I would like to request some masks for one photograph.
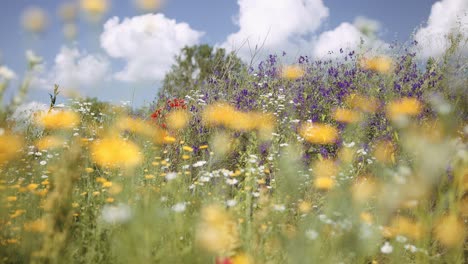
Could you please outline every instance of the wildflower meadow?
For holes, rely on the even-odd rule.
[[[441,56],[421,59],[417,49],[426,45],[416,40],[390,44],[383,50],[365,44],[370,40],[361,38],[353,49],[341,47],[330,56],[321,57],[280,50],[252,54],[251,61],[226,48],[199,44],[178,49],[160,82],[146,95],[148,102],[139,107],[127,102],[111,102],[95,97],[75,94],[57,77],[47,91],[41,90],[42,103],[29,98],[45,65],[43,56],[31,50],[18,60],[27,65],[24,75],[16,74],[0,62],[0,263],[202,263],[225,264],[304,263],[466,263],[468,259],[468,92],[467,27],[463,25],[443,37],[447,43]],[[79,24],[72,23],[80,15],[97,28],[103,27],[100,16],[108,10],[111,1],[85,0],[60,7],[58,14],[63,20],[63,35],[74,39]],[[40,7],[25,10],[20,25],[28,34],[39,35],[54,23]],[[160,1],[131,1],[140,12],[154,12],[160,8]],[[84,76],[89,77],[99,71],[100,59],[86,57],[79,63],[94,65]],[[78,66],[70,74],[79,80]],[[164,30],[156,23],[153,30]],[[131,56],[129,62],[141,63]],[[137,74],[151,74],[137,69]],[[109,28],[115,20],[104,25]]]

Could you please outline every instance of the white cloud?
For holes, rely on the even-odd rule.
[[[174,57],[183,47],[198,44],[204,33],[194,30],[186,23],[178,23],[174,20],[166,18],[163,14],[149,14],[130,18],[126,18],[122,21],[115,17],[108,20],[104,26],[104,31],[101,36],[101,46],[110,57],[124,59],[126,63],[125,69],[115,74],[116,79],[130,82],[135,81],[150,81],[161,80],[174,62]]]
[[[329,14],[328,8],[323,4],[322,0],[238,0],[238,4],[240,8],[238,16],[235,22],[239,27],[239,31],[228,36],[226,41],[220,46],[229,50],[239,50],[239,56],[245,59],[250,59],[251,55],[250,49],[254,49],[256,45],[259,47],[263,44],[263,49],[278,52],[282,50],[289,50],[296,51],[310,44],[307,37],[318,29],[324,20]]]
[[[334,29],[329,31],[323,32],[318,38],[314,46],[313,53],[314,57],[320,58],[328,55],[329,54],[334,57],[338,55],[340,49],[346,50],[355,48],[360,44],[361,38],[365,37],[356,27],[349,23],[344,22]]]
[[[364,52],[377,53],[385,53],[388,49],[389,45],[377,37],[378,32],[381,28],[379,21],[360,16],[355,19],[353,24],[346,22],[344,22],[332,30],[326,31],[320,34],[316,39],[313,46],[313,55],[317,58],[329,57],[336,58],[342,56],[340,52],[341,48],[345,52],[362,48]]]
[[[106,57],[96,54],[87,54],[86,52],[82,52],[75,48],[62,47],[60,53],[55,58],[54,64],[48,72],[43,69],[40,71],[44,74],[40,74],[33,82],[33,86],[39,86],[39,88],[52,89],[54,84],[57,84],[66,89],[77,89],[82,91],[94,88],[101,83],[108,77],[110,70],[110,64]]]
[[[427,22],[427,26],[420,29],[416,32],[414,39],[419,42],[421,49],[418,54],[423,58],[427,58],[430,56],[436,57],[441,56],[448,47],[449,44],[446,37],[451,31],[459,29],[465,38],[468,37],[468,1],[464,0],[443,0],[433,4],[432,6],[430,15]]]

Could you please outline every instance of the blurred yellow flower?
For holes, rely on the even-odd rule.
[[[166,120],[167,127],[174,130],[179,130],[185,128],[188,124],[190,116],[189,115],[187,111],[183,110],[174,110],[176,111],[172,111],[167,115]]]
[[[338,138],[338,130],[334,127],[330,125],[326,124],[317,123],[311,124],[313,123],[306,123],[301,126],[299,130],[299,134],[307,141],[316,144],[331,144],[335,143]]]
[[[312,208],[312,204],[311,203],[306,201],[303,201],[299,203],[298,207],[298,211],[303,214],[308,213],[310,212]]]
[[[5,132],[0,136],[0,167],[5,163],[13,159],[18,155],[20,150],[21,150],[23,144],[23,140],[19,137]]]
[[[60,111],[42,112],[36,116],[36,122],[40,125],[47,129],[72,129],[80,123],[80,116],[76,112],[65,110],[67,111]]]
[[[364,112],[371,113],[372,113],[376,112],[380,104],[378,100],[372,97],[365,96],[353,93],[354,94],[351,94],[345,98],[345,103],[350,107]]]
[[[17,197],[15,196],[7,196],[7,199],[5,199],[9,202],[13,202],[17,201]]]
[[[130,168],[139,165],[143,161],[143,157],[138,146],[132,142],[124,140],[118,137],[111,137],[98,140],[91,145],[91,151],[92,157],[95,162],[101,166],[113,168],[124,167]]]
[[[240,253],[231,258],[231,259],[230,263],[235,264],[252,264],[254,263],[251,256],[244,253]]]
[[[40,151],[57,148],[63,146],[65,143],[64,139],[61,138],[56,136],[46,136],[36,141],[35,145]]]
[[[423,226],[415,221],[407,217],[401,216],[396,216],[392,221],[392,223],[390,227],[391,233],[394,235],[401,235],[417,240],[421,238],[424,233],[423,230]]]
[[[47,222],[44,220],[46,219],[40,219],[30,222],[24,224],[24,230],[31,232],[37,233],[41,233],[46,231],[47,227]]]
[[[99,16],[103,14],[108,11],[109,5],[108,0],[81,0],[80,3],[81,9],[90,14],[93,15]]]
[[[359,113],[352,110],[341,108],[337,108],[333,113],[333,117],[336,121],[344,123],[355,123],[360,121],[361,119],[361,117]]]
[[[386,113],[388,118],[392,120],[393,120],[406,116],[415,116],[422,112],[422,103],[415,98],[405,97],[391,102],[386,106]]]
[[[393,63],[391,58],[386,56],[378,56],[370,58],[365,58],[361,60],[361,66],[365,69],[375,71],[377,72],[386,74],[391,72],[393,67]]]
[[[281,76],[286,79],[293,80],[300,78],[304,75],[304,71],[301,66],[293,65],[283,66],[281,73]]]
[[[32,183],[30,184],[26,187],[29,191],[33,191],[37,189],[39,185],[37,184]]]
[[[351,147],[342,147],[338,152],[338,159],[342,162],[347,163],[352,163],[356,155],[356,149]]]
[[[155,133],[156,128],[150,124],[150,123],[140,119],[127,117],[122,117],[116,121],[116,126],[119,130],[124,131],[131,131],[129,132],[140,134],[140,135],[152,137]]]
[[[115,125],[118,130],[123,131],[127,131],[147,137],[152,139],[154,143],[159,144],[168,143],[172,143],[167,135],[166,131],[159,128],[144,120],[139,119],[135,118],[126,117],[122,117],[117,120]]]
[[[162,4],[162,0],[134,0],[137,7],[139,10],[147,12],[156,11],[160,8]]]
[[[23,26],[26,30],[31,32],[34,33],[39,33],[44,31],[47,26],[48,22],[47,14],[46,13],[42,8],[36,7],[31,7],[27,9],[23,12],[22,18],[22,22]]]
[[[466,236],[466,229],[465,225],[461,219],[457,215],[453,214],[449,214],[449,215],[442,217],[437,223],[434,229],[435,238],[443,245],[447,247],[455,247],[462,246],[465,240]]]
[[[362,212],[360,215],[361,222],[362,220],[363,222],[368,224],[372,224],[373,220],[373,215],[368,212]]]
[[[217,104],[211,105],[205,108],[202,115],[202,119],[205,125],[210,126],[223,126],[234,130],[243,131],[257,130],[262,131],[266,130],[268,131],[272,131],[274,126],[274,119],[271,115],[263,113],[257,112],[245,112],[237,111],[233,106],[226,104],[221,103]]]
[[[334,160],[330,159],[322,159],[324,160],[319,160],[315,162],[312,168],[312,172],[313,172],[315,177],[319,177],[330,178],[337,176],[339,169]]]
[[[22,209],[18,209],[20,210],[16,210],[14,213],[10,214],[10,218],[12,218],[13,219],[18,217],[24,214],[25,212],[26,214],[26,211]]]
[[[332,189],[335,185],[335,180],[331,178],[325,177],[318,177],[314,179],[314,184],[315,188],[322,190],[327,190]]]
[[[211,205],[202,209],[201,214],[201,220],[197,228],[196,237],[196,241],[199,246],[209,252],[221,255],[227,255],[233,251],[238,246],[239,240],[236,222],[232,220],[230,216],[225,209],[215,205]]]
[[[352,196],[354,201],[358,203],[363,203],[374,197],[377,192],[377,185],[374,180],[371,179],[371,177],[361,177],[356,180],[356,182],[352,185],[351,190]]]
[[[73,2],[66,2],[61,4],[58,10],[58,14],[61,19],[66,22],[70,22],[74,21],[77,17],[78,10],[77,5]]]
[[[380,141],[376,143],[373,154],[377,161],[387,164],[391,163],[395,163],[395,151],[396,151],[395,147],[393,143],[389,141]]]

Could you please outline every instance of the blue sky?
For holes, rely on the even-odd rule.
[[[110,8],[98,23],[90,23],[80,16],[77,22],[78,28],[78,37],[71,41],[64,37],[62,31],[63,24],[57,14],[57,10],[64,1],[54,0],[15,0],[2,2],[0,9],[0,62],[16,72],[18,79],[13,84],[17,83],[24,73],[26,63],[24,55],[25,50],[30,49],[44,58],[45,63],[42,78],[54,83],[54,78],[67,82],[69,77],[61,75],[60,70],[69,69],[64,66],[56,66],[54,61],[58,54],[71,57],[71,63],[80,64],[79,60],[85,58],[83,62],[102,67],[101,79],[72,78],[73,84],[82,85],[81,81],[92,88],[83,89],[83,93],[114,101],[134,99],[136,105],[151,101],[155,94],[161,77],[168,66],[158,67],[169,63],[171,58],[162,58],[163,55],[152,52],[158,48],[163,31],[174,35],[176,31],[185,36],[173,38],[173,42],[164,42],[166,46],[206,43],[227,48],[231,47],[236,40],[238,45],[247,36],[265,32],[280,32],[278,36],[269,34],[268,50],[280,52],[282,48],[297,56],[299,52],[318,56],[325,53],[319,47],[321,42],[327,44],[324,48],[349,44],[361,35],[356,30],[356,17],[365,17],[369,23],[377,23],[375,43],[404,42],[410,39],[412,33],[421,26],[433,31],[445,26],[435,22],[433,27],[427,23],[430,16],[434,16],[433,22],[440,17],[453,15],[458,9],[467,11],[467,4],[461,0],[443,0],[438,13],[430,10],[436,2],[432,0],[361,0],[357,1],[319,0],[272,0],[268,2],[261,0],[254,1],[250,0],[167,0],[159,12],[163,17],[149,17],[133,20],[124,25],[123,18],[134,18],[144,14],[136,9],[132,0],[113,0]],[[21,25],[21,16],[24,10],[31,6],[38,6],[46,11],[49,21],[46,31],[40,35],[32,35],[24,30]],[[135,55],[139,60],[132,57],[136,51],[129,51],[125,41],[131,44],[131,31],[135,28],[150,21],[158,32],[151,32],[154,39],[142,35],[143,50],[150,53],[145,60],[145,54]],[[31,94],[30,99],[43,101],[47,100],[47,91],[37,87]],[[103,24],[114,16],[120,18],[108,27],[107,35],[103,35]],[[267,10],[266,3],[278,4],[278,10]],[[339,35],[349,36],[349,43],[338,39]],[[140,70],[145,66],[159,69],[146,72]],[[173,56],[174,50],[170,49],[164,53]],[[67,65],[78,71],[81,66]],[[185,22],[187,27],[180,26],[180,22]],[[294,14],[293,10],[301,10],[299,14]],[[176,23],[170,24],[170,19],[175,19]],[[289,4],[281,8],[281,2]],[[282,13],[282,17],[270,17]],[[266,36],[259,34],[258,40]],[[304,26],[298,29],[297,23]],[[298,17],[296,23],[290,22]],[[107,44],[102,43],[107,37]],[[466,19],[466,11],[462,16]],[[259,19],[257,28],[251,25],[257,24]]]

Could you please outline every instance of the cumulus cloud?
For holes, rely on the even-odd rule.
[[[114,75],[117,79],[130,82],[137,81],[148,81],[161,80],[174,62],[174,57],[183,47],[198,44],[204,33],[194,30],[186,23],[177,23],[175,20],[166,18],[163,14],[148,14],[125,19],[121,21],[116,17],[109,19],[104,26],[104,31],[100,38],[101,46],[110,57],[123,59],[126,63],[126,67]]]
[[[443,0],[433,4],[431,10],[426,26],[418,30],[413,38],[420,43],[421,51],[420,49],[419,54],[422,58],[435,57],[441,56],[448,47],[447,35],[454,30],[462,33],[465,38],[468,37],[468,1],[464,0]]]
[[[388,45],[377,37],[377,34],[380,28],[380,24],[378,21],[363,17],[357,17],[353,24],[346,22],[341,23],[339,26],[332,30],[326,31],[320,34],[317,38],[314,44],[313,53],[314,57],[318,58],[322,58],[326,56],[333,57],[338,57],[340,54],[340,50],[346,51],[355,50],[360,47],[361,43],[363,48],[369,49],[373,52],[385,52]]]
[[[110,63],[104,56],[97,54],[88,54],[85,52],[80,51],[76,48],[71,48],[63,46],[55,58],[54,64],[49,71],[41,70],[48,73],[41,74],[33,81],[33,85],[41,88],[52,89],[54,84],[59,84],[62,88],[84,90],[95,87],[105,80],[109,76],[110,68]]]
[[[329,13],[328,8],[324,5],[322,0],[238,0],[239,12],[235,22],[239,27],[239,31],[228,36],[225,42],[220,45],[220,46],[229,50],[233,49],[238,51],[239,56],[245,59],[250,59],[251,52],[256,46],[261,47],[265,50],[272,50],[274,51],[299,49],[310,44],[307,38],[320,27],[324,19],[328,17]]]
[[[339,26],[332,30],[323,32],[318,38],[314,46],[313,53],[314,57],[323,57],[329,54],[339,54],[339,50],[341,49],[345,50],[352,49],[358,46],[361,40],[364,36],[356,27],[349,23],[345,22],[339,25]]]

